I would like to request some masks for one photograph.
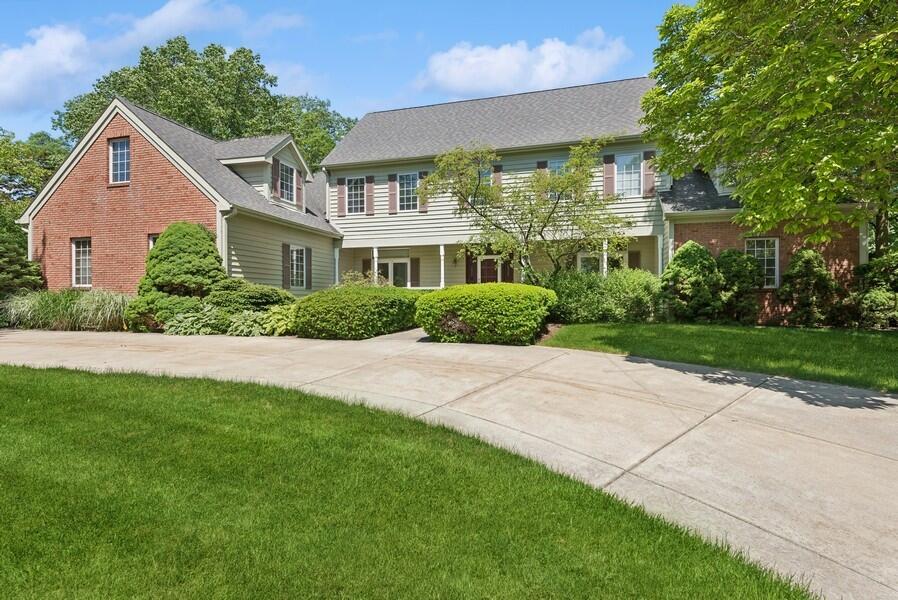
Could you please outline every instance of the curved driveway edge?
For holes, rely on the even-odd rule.
[[[289,338],[180,337],[145,334],[0,330],[0,363],[108,371],[126,371],[256,382],[295,388],[402,413],[433,423],[447,426],[534,459],[744,552],[749,558],[810,583],[811,588],[833,598],[898,598],[898,397],[853,388],[695,366],[559,348],[428,344],[419,330],[358,342],[326,341]]]

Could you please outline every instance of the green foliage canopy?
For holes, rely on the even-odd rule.
[[[733,185],[743,207],[736,220],[756,231],[767,231],[782,223],[787,233],[808,233],[810,242],[825,242],[838,235],[837,224],[876,220],[876,249],[888,245],[888,214],[898,207],[898,2],[877,0],[812,0],[805,2],[772,2],[761,0],[699,0],[694,6],[674,5],[667,13],[659,29],[661,42],[655,53],[654,75],[658,85],[643,98],[647,136],[659,144],[658,167],[678,177],[697,165],[724,168],[726,183]],[[847,200],[856,202],[845,211]]]

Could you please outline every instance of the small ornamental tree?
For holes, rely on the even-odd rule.
[[[0,300],[18,291],[39,289],[43,284],[40,266],[37,262],[27,260],[27,236],[14,221],[20,211],[18,206],[10,202],[0,201]]]
[[[465,249],[475,255],[496,254],[501,260],[518,262],[526,281],[538,283],[541,278],[532,265],[533,256],[545,256],[551,264],[550,276],[573,264],[579,252],[598,253],[606,249],[610,252],[623,250],[627,242],[621,233],[624,221],[607,210],[616,197],[600,194],[592,187],[603,141],[585,140],[570,149],[569,159],[562,170],[537,169],[531,176],[504,183],[493,183],[495,166],[501,163],[501,157],[492,148],[465,149],[460,147],[437,156],[435,160],[435,171],[420,182],[418,190],[419,201],[426,203],[439,196],[447,196],[455,203],[457,215],[468,220],[477,233],[465,244]]]
[[[727,319],[747,324],[755,323],[758,319],[759,307],[756,291],[764,286],[763,270],[757,260],[744,252],[734,249],[728,249],[721,252],[717,258],[718,269],[724,280],[724,284],[721,294],[723,316]]]
[[[725,281],[723,276],[719,271],[715,259],[705,247],[693,241],[688,241],[677,250],[662,274],[662,301],[670,317],[677,320],[693,321],[698,320],[714,320],[719,317],[724,304],[721,294]]]
[[[785,272],[782,277],[782,284],[778,291],[778,299],[791,309],[786,318],[789,325],[811,327],[823,325],[836,300],[837,285],[821,254],[814,249],[804,248],[793,255]]]

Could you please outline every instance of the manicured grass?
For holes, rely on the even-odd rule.
[[[586,324],[565,326],[543,342],[545,345],[626,354],[642,357],[706,365],[864,387],[884,391],[898,391],[898,332],[871,332],[848,330],[815,330],[773,327],[752,327],[676,324]]]
[[[12,597],[266,597],[757,598],[807,598],[807,593],[713,545],[593,489],[473,439],[397,416],[283,389],[211,381],[0,367],[0,590]]]

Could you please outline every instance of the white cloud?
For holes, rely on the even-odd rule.
[[[68,93],[70,77],[83,73],[89,63],[90,45],[86,37],[78,30],[64,25],[40,27],[26,32],[31,40],[18,47],[0,50],[0,110],[29,110],[46,105],[46,98],[56,99],[60,94]]]
[[[632,54],[621,38],[608,38],[600,26],[581,33],[572,44],[556,38],[548,38],[532,48],[524,41],[494,46],[473,46],[467,42],[461,42],[448,50],[431,55],[428,61],[426,72],[419,77],[418,86],[424,88],[435,88],[462,96],[482,94],[509,93],[581,84],[595,82]]]
[[[111,51],[124,50],[162,41],[170,37],[197,30],[222,29],[243,24],[247,18],[239,7],[228,3],[205,0],[169,0],[159,9],[144,17],[134,19],[127,31],[113,38],[107,43]]]
[[[315,76],[307,69],[302,65],[297,63],[273,62],[267,65],[270,72],[278,77],[277,91],[278,93],[290,95],[302,95],[310,92],[315,86]]]
[[[305,19],[302,15],[294,13],[269,13],[260,17],[252,26],[247,29],[246,33],[252,37],[256,37],[269,35],[273,32],[294,29],[301,27],[305,25]]]

